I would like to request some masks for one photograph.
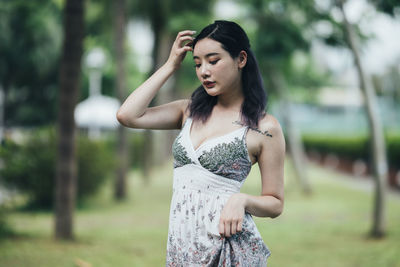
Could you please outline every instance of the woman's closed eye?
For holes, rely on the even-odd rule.
[[[208,62],[212,65],[218,64],[216,63],[220,60],[218,59],[214,60]],[[202,64],[195,64],[195,68],[199,68],[201,65]]]
[[[217,60],[210,61],[210,64],[215,65],[219,60],[220,59],[215,59]]]

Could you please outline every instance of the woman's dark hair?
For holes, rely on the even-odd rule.
[[[242,88],[244,97],[244,101],[241,108],[241,118],[243,123],[254,128],[258,125],[258,121],[265,115],[265,108],[267,101],[267,96],[264,89],[262,79],[257,62],[250,48],[249,40],[245,32],[238,24],[228,21],[218,20],[207,26],[196,36],[193,42],[193,49],[197,42],[205,38],[209,38],[221,43],[223,49],[227,51],[232,58],[237,58],[242,50],[247,53],[247,62],[242,71]],[[214,106],[217,102],[217,96],[209,96],[201,84],[193,93],[191,97],[191,102],[189,106],[190,115],[194,120],[199,119],[205,122],[210,115]]]

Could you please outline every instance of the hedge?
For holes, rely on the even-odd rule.
[[[307,134],[302,136],[303,142],[307,151],[317,151],[324,154],[332,153],[338,156],[354,159],[362,159],[369,162],[371,158],[370,143],[370,138],[364,135],[356,136],[346,136],[313,134]],[[395,134],[386,134],[385,138],[389,165],[397,169],[400,169],[400,132]]]

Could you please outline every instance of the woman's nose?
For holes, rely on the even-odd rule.
[[[210,75],[209,70],[206,65],[207,64],[203,64],[203,66],[201,66],[201,76],[204,78],[209,76]]]

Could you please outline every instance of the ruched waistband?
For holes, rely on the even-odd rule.
[[[174,169],[174,183],[173,185],[174,191],[195,190],[205,193],[224,195],[228,196],[239,192],[241,187],[242,183],[214,174],[200,166],[193,164],[188,164]]]

